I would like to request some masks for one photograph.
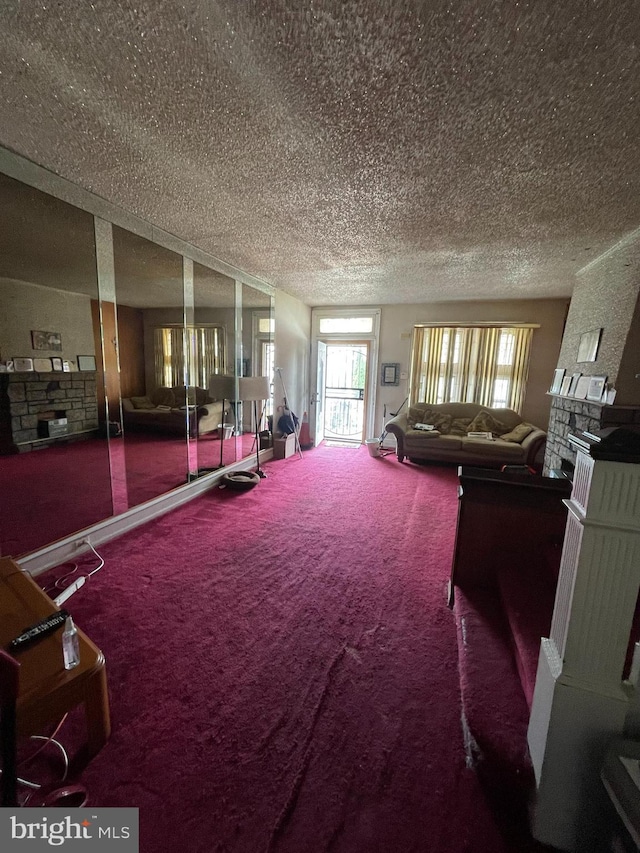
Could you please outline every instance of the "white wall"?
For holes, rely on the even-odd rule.
[[[77,363],[77,355],[95,355],[96,349],[94,341],[90,296],[8,279],[0,279],[0,293],[2,301],[2,310],[0,314],[0,361],[20,357],[59,357]],[[63,351],[34,350],[32,346],[31,330],[58,332],[61,336]]]
[[[293,412],[301,419],[304,411],[309,412],[309,374],[311,323],[311,309],[295,298],[281,291],[276,291],[275,302],[275,366],[281,368],[282,376],[286,390],[289,404]],[[274,399],[276,409],[283,404],[283,390],[278,373],[276,372]],[[275,423],[280,415],[276,410]]]
[[[434,322],[462,322],[539,323],[541,328],[534,330],[528,385],[522,415],[527,420],[545,429],[548,423],[551,399],[547,394],[557,362],[569,300],[565,299],[548,300],[521,300],[494,302],[464,302],[388,305],[382,306],[378,374],[382,363],[399,362],[403,372],[409,373],[412,329],[415,324]],[[388,416],[401,405],[408,392],[408,378],[397,387],[378,385],[376,412],[376,427],[383,425],[385,405]]]

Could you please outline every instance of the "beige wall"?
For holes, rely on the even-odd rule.
[[[76,364],[78,355],[94,355],[96,351],[94,340],[91,310],[91,301],[89,296],[7,279],[0,279],[0,295],[2,307],[0,314],[0,361],[20,357],[46,357],[57,356]],[[58,332],[61,336],[63,351],[34,350],[32,346],[31,330]]]
[[[505,323],[522,322],[539,324],[540,328],[534,331],[528,385],[522,414],[525,419],[546,429],[549,417],[551,399],[547,394],[560,349],[564,325],[569,299],[521,300],[494,302],[462,302],[382,306],[380,337],[380,364],[387,362],[399,362],[403,373],[407,373],[407,379],[402,380],[399,387],[378,386],[376,413],[376,425],[383,425],[385,406],[387,417],[400,406],[407,395],[412,328],[416,324],[434,322],[494,322]]]
[[[289,404],[293,412],[300,418],[305,410],[309,412],[309,377],[311,318],[311,309],[295,298],[281,291],[276,291],[275,302],[275,366],[281,368]],[[274,397],[276,408],[283,404],[283,390],[278,373],[276,371]],[[279,414],[276,412],[275,423]]]
[[[640,318],[638,314],[638,303],[640,292],[640,235],[634,240],[619,244],[578,274],[572,299],[558,365],[569,373],[580,372],[584,375],[605,375],[617,391],[616,404],[640,404],[640,381],[634,378],[640,371]],[[581,334],[597,328],[603,329],[596,362],[576,363]]]

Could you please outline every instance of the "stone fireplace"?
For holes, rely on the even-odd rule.
[[[0,374],[0,453],[4,454],[35,450],[61,440],[71,440],[90,437],[96,434],[98,427],[98,419],[95,370],[70,373],[10,373]]]
[[[546,474],[559,471],[571,471],[575,463],[576,451],[567,440],[570,433],[595,432],[604,428],[622,426],[640,429],[640,406],[626,406],[604,405],[588,401],[565,397],[554,396],[551,408],[546,447],[544,469]]]

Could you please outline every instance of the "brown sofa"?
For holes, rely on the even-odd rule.
[[[406,457],[411,461],[448,462],[494,468],[499,468],[506,464],[536,466],[536,461],[546,440],[546,433],[541,429],[525,422],[514,410],[502,408],[491,409],[472,403],[446,403],[438,405],[419,404],[398,415],[387,423],[385,429],[396,437],[397,455],[400,462]],[[472,438],[467,434],[471,431],[487,431],[492,433],[493,439]],[[431,432],[415,429],[416,424],[427,424],[436,427]]]
[[[211,401],[205,388],[195,387],[173,386],[175,387],[159,387],[145,396],[127,398],[123,398],[123,420],[125,429],[130,428],[141,430],[147,430],[179,435],[185,435],[187,411],[189,418],[189,436],[196,437],[215,431],[220,423],[229,422],[230,412],[229,404],[225,407],[223,419],[223,401]]]

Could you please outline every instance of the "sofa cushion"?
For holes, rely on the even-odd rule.
[[[524,451],[522,445],[515,443],[504,442],[500,439],[496,440],[466,437],[461,439],[461,446],[463,450],[476,454],[480,452],[488,458],[502,459],[511,462],[515,462],[522,461],[524,457]]]
[[[486,410],[481,410],[473,419],[467,428],[467,432],[491,432],[492,434],[500,436],[509,432],[510,428],[504,423],[493,416],[492,413]]]
[[[156,407],[157,406],[162,405],[172,407],[176,405],[173,390],[167,387],[160,387],[153,390],[149,396],[150,399]]]
[[[408,408],[407,421],[409,427],[413,427],[417,423],[432,423],[431,419],[434,413],[432,407],[427,404],[417,404]]]
[[[445,435],[449,433],[453,419],[451,414],[439,412],[431,407],[427,404],[417,404],[416,406],[410,407],[407,420],[409,426],[414,427],[417,423],[421,423],[433,425],[441,434]]]
[[[134,409],[140,410],[141,409],[151,409],[155,408],[154,403],[146,396],[142,396],[138,397],[131,397],[130,399]]]
[[[535,427],[529,423],[523,422],[518,425],[509,432],[502,435],[501,439],[508,442],[521,443],[523,439],[527,437],[530,433],[534,431]]]
[[[461,450],[463,438],[455,436],[438,434],[436,437],[424,438],[428,434],[423,431],[409,430],[405,435],[404,445],[406,454],[411,457],[413,451],[419,452],[424,448],[457,451]]]
[[[451,425],[450,432],[451,435],[466,436],[469,425],[473,418],[459,417],[457,418],[453,418]]]

